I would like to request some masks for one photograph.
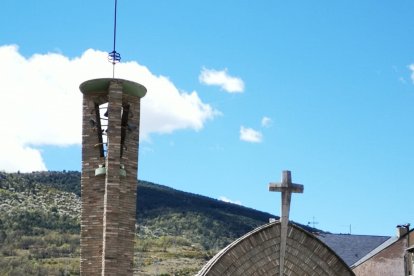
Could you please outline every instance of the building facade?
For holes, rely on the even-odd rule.
[[[351,266],[352,269],[357,276],[379,275],[396,276],[409,276],[414,275],[413,267],[414,235],[414,230],[409,231],[409,225],[397,226],[397,235],[387,240]]]

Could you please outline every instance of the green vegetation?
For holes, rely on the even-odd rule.
[[[79,231],[80,199],[78,195],[72,192],[79,192],[79,174],[74,172],[68,173],[51,173],[44,172],[29,174],[10,174],[0,173],[0,275],[79,275]]]
[[[71,171],[65,172],[0,173],[0,275],[79,275],[79,241],[81,200],[80,199],[80,173]],[[247,208],[198,195],[186,193],[163,186],[140,180],[138,188],[137,219],[138,224],[135,251],[135,275],[194,275],[202,266],[209,259],[220,249],[235,239],[267,221],[272,215]]]

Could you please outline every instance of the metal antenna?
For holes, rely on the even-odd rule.
[[[313,215],[312,221],[310,221],[308,222],[308,226],[312,225],[312,228],[315,228],[315,225],[320,223],[316,221],[315,222],[315,218]]]
[[[113,79],[115,76],[115,64],[119,62],[120,62],[121,58],[120,53],[116,52],[116,31],[117,13],[117,0],[115,0],[114,19],[114,27],[113,46],[113,51],[108,54],[108,61],[110,61],[113,65]]]

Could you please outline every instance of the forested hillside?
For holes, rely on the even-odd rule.
[[[143,225],[148,228],[154,231],[161,231],[165,234],[177,236],[183,236],[191,240],[195,243],[201,244],[206,249],[217,249],[221,248],[254,228],[267,222],[272,215],[255,210],[213,199],[206,197],[179,191],[163,186],[150,183],[144,181],[140,181],[138,191],[137,217],[139,225]]]
[[[71,171],[65,172],[0,173],[0,275],[77,275],[79,271],[79,242],[80,220],[80,173]],[[267,222],[272,215],[248,208],[198,195],[183,192],[164,186],[140,180],[138,187],[137,210],[136,275],[149,275],[163,272],[166,276],[173,271],[175,275],[191,275],[201,267],[203,263],[222,247],[256,227]]]

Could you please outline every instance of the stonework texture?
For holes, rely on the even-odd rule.
[[[237,240],[225,248],[209,261],[197,275],[223,276],[224,275],[279,275],[279,265],[280,233],[281,226],[280,222],[274,222],[263,226],[256,229]],[[348,276],[355,275],[346,264],[328,247],[313,235],[309,233],[297,226],[289,224],[283,275],[295,275],[299,276],[310,275]]]
[[[100,91],[84,94],[83,104],[82,165],[81,189],[82,197],[81,228],[81,275],[133,275],[133,260],[134,238],[136,218],[136,202],[140,106],[140,98],[123,93],[121,80],[114,79],[110,83],[108,91]],[[102,156],[99,145],[102,141],[99,137],[99,132],[96,126],[91,124],[91,120],[96,119],[98,106],[108,102],[107,150],[106,157]],[[121,124],[126,109],[128,112],[127,124],[135,127],[126,129]],[[105,164],[106,174],[95,176],[95,169]],[[125,169],[126,177],[120,173],[121,167]]]

